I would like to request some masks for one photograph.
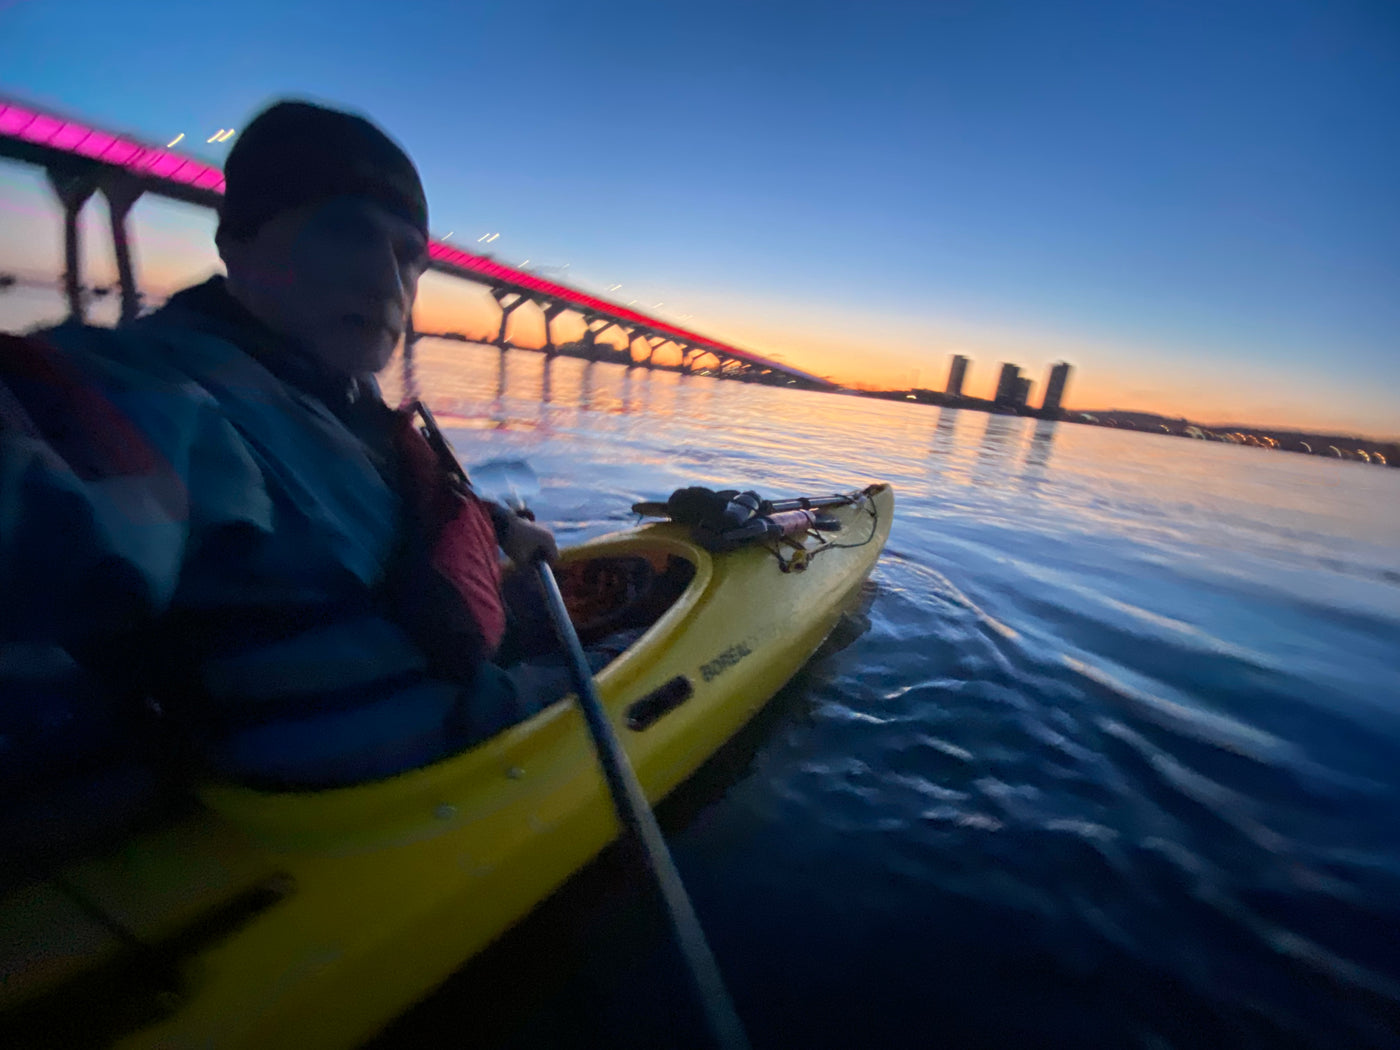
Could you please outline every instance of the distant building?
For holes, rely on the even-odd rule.
[[[1013,405],[1017,409],[1024,409],[1028,402],[1033,384],[1031,378],[1024,376],[1017,376]]]
[[[968,361],[964,355],[952,355],[951,364],[945,393],[950,397],[961,397]]]
[[[1019,367],[1013,364],[1007,363],[1002,365],[994,399],[996,404],[1008,407],[1016,407],[1021,376]]]
[[[1041,409],[1042,413],[1048,416],[1057,416],[1061,411],[1064,392],[1071,370],[1071,365],[1064,362],[1058,362],[1052,366],[1049,375],[1045,394]]]

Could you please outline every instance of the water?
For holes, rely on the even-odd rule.
[[[689,484],[748,487],[776,496],[822,493],[882,478],[897,488],[895,528],[863,601],[819,659],[661,812],[679,863],[756,1047],[1400,1047],[1400,471],[1241,447],[648,372],[519,354],[424,343],[422,380],[463,458],[526,457],[545,480],[535,508],[567,542],[630,524],[629,504]],[[460,1043],[514,1048],[704,1045],[673,985],[668,943],[628,858],[612,852],[388,1034],[384,1046]]]

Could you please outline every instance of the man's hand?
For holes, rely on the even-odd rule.
[[[500,541],[501,550],[518,566],[525,567],[540,559],[553,563],[558,560],[558,551],[555,539],[548,529],[531,521],[511,514],[508,529]]]

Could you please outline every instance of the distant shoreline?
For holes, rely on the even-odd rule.
[[[1265,427],[1248,424],[1209,425],[1180,417],[1169,417],[1154,413],[1128,410],[1063,410],[1053,413],[1027,408],[1018,410],[986,399],[949,396],[941,392],[923,389],[875,391],[847,389],[842,391],[850,395],[960,409],[1127,430],[1193,439],[1218,441],[1350,461],[1371,462],[1377,465],[1400,467],[1400,438],[1382,440],[1361,435],[1319,432],[1287,428]]]

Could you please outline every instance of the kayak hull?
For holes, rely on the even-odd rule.
[[[203,818],[233,830],[244,852],[222,870],[244,863],[279,880],[286,893],[226,934],[214,937],[180,960],[182,990],[165,1002],[165,1016],[120,1036],[121,1047],[346,1047],[366,1040],[507,930],[616,838],[620,830],[581,713],[568,697],[467,752],[388,780],[329,791],[274,794],[221,784],[202,788]],[[761,545],[711,556],[674,524],[649,525],[567,550],[564,561],[636,554],[689,560],[696,573],[682,596],[596,679],[600,696],[650,801],[657,802],[693,773],[799,670],[830,632],[874,565],[890,529],[894,497],[888,486],[871,486],[858,504],[833,511],[844,526],[824,549],[816,535],[777,552]],[[104,870],[106,900],[143,892],[119,883],[142,873],[181,871],[181,848],[167,839],[132,844]],[[629,708],[660,689],[672,706],[641,729],[628,728]]]

